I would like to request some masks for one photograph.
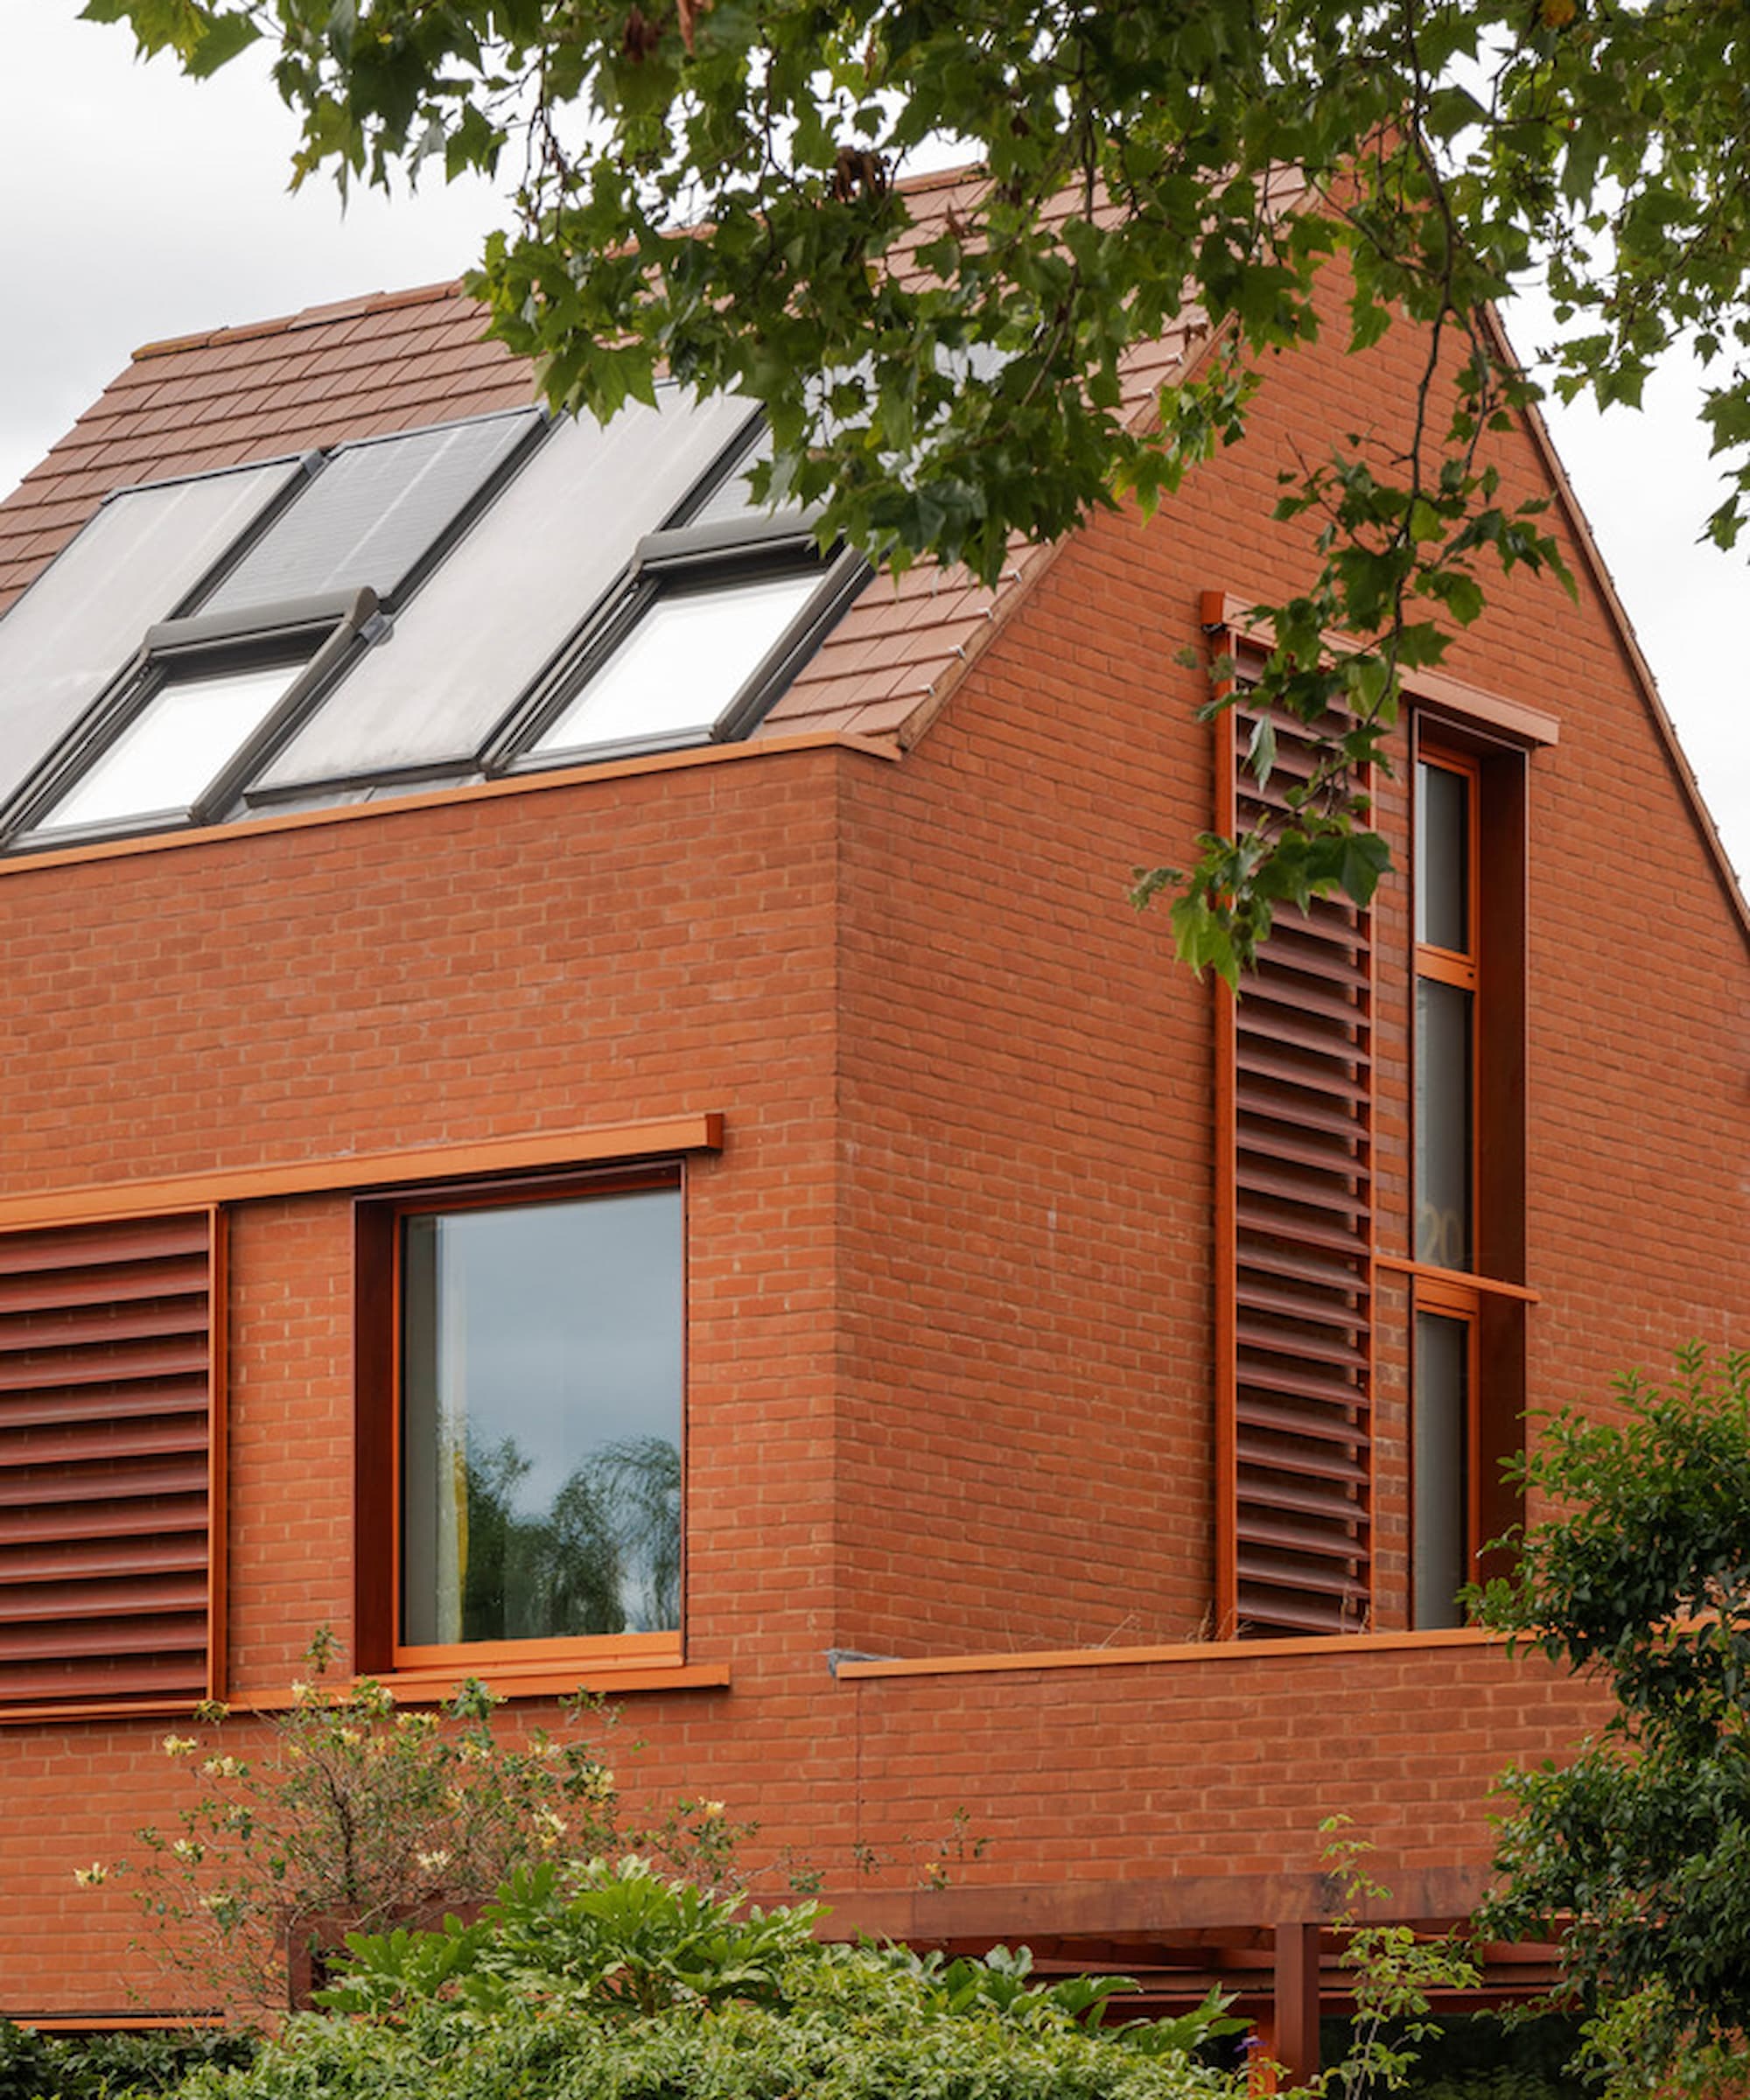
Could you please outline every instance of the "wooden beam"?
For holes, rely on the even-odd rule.
[[[1275,1933],[1273,2054],[1292,2087],[1308,2085],[1319,2072],[1320,1994],[1320,1928],[1314,1922],[1299,1922],[1278,1925]]]
[[[939,1889],[827,1892],[824,1900],[833,1907],[823,1934],[835,1940],[869,1936],[916,1942],[1026,1940],[1147,1939],[1159,1934],[1214,1931],[1329,1922],[1345,1904],[1341,1884],[1322,1872],[1278,1874],[1219,1874],[1012,1886],[968,1885]],[[1480,1865],[1391,1870],[1394,1895],[1358,1908],[1363,1920],[1400,1922],[1463,1919],[1476,1908],[1488,1882],[1488,1869]]]

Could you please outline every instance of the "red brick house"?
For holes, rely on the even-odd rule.
[[[1223,1979],[1301,2055],[1320,1993],[1320,1817],[1355,1816],[1406,1918],[1457,1915],[1480,1886],[1491,1776],[1585,1725],[1575,1690],[1453,1623],[1452,1588],[1507,1515],[1492,1481],[1526,1405],[1591,1394],[1687,1336],[1741,1333],[1750,1214],[1743,1162],[1750,925],[1634,642],[1541,430],[1502,441],[1508,487],[1553,489],[1579,599],[1516,575],[1415,704],[1378,804],[1397,864],[1369,914],[1330,903],[1284,928],[1241,1007],[1176,968],[1125,880],[1231,806],[1231,731],[1198,723],[1186,650],[1245,652],[1245,607],[1296,574],[1297,538],[1264,522],[1278,463],[1354,417],[1356,368],[1320,346],[1271,373],[1246,445],[1208,465],[1152,522],[1105,516],[983,591],[926,568],[892,584],[746,508],[737,475],[757,434],[731,404],[633,411],[606,431],[548,425],[452,286],[149,346],[0,513],[0,1006],[8,1049],[0,1155],[0,2012],[50,2022],[130,2018],[127,1908],[72,1879],[173,1802],[155,1737],[205,1692],[270,1709],[319,1621],[410,1698],[479,1670],[536,1715],[581,1678],[631,1712],[662,1791],[709,1793],[822,1868],[846,1924],[1141,1970],[1164,2001]],[[986,1849],[941,1891],[850,1870],[963,1811]],[[1367,395],[1388,433],[1418,351],[1402,332],[1369,357]],[[1187,338],[1132,374],[1137,399],[1200,354]]]

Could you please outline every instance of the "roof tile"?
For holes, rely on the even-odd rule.
[[[349,298],[289,316],[150,343],[0,508],[0,612],[76,531],[109,490],[523,405],[536,397],[533,371],[483,334],[484,313],[452,283]],[[794,733],[801,725],[912,739],[990,638],[1046,556],[1044,550],[1019,548],[995,591],[928,562],[870,585],[768,716],[762,734]],[[1180,366],[1197,328],[1193,316],[1183,329],[1126,367],[1124,400],[1130,413],[1148,413],[1161,381]],[[927,179],[912,192],[922,225],[906,248],[914,250],[949,204],[970,205],[981,182],[962,173]]]

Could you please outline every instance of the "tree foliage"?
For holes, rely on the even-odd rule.
[[[768,491],[820,506],[820,529],[896,566],[928,554],[996,578],[1015,536],[1044,540],[1124,498],[1151,508],[1196,459],[1241,434],[1262,360],[1316,333],[1320,268],[1344,265],[1349,344],[1363,350],[1405,317],[1422,330],[1423,374],[1409,434],[1376,438],[1363,420],[1283,490],[1278,515],[1305,520],[1311,544],[1304,588],[1259,612],[1276,627],[1267,696],[1310,724],[1347,709],[1321,770],[1264,836],[1204,842],[1189,873],[1155,870],[1140,894],[1173,887],[1180,950],[1230,975],[1249,959],[1275,905],[1336,886],[1364,898],[1383,864],[1353,780],[1395,718],[1400,672],[1438,662],[1453,632],[1479,616],[1490,570],[1560,565],[1536,508],[1507,504],[1486,455],[1488,425],[1530,392],[1489,320],[1488,304],[1544,267],[1567,328],[1557,386],[1628,402],[1674,340],[1690,340],[1712,372],[1704,414],[1731,470],[1712,536],[1735,537],[1750,481],[1744,11],[1718,0],[88,0],[85,10],[203,74],[266,38],[281,93],[303,121],[295,173],[386,183],[396,172],[486,170],[513,195],[518,229],[494,238],[473,282],[503,342],[536,360],[551,402],[606,416],[667,372],[704,391],[734,388],[766,403],[774,436]],[[1120,373],[1131,351],[1194,315],[1213,332],[1213,350],[1139,422],[1125,411]],[[925,226],[900,178],[947,141],[984,174]],[[1363,645],[1334,657],[1321,644],[1335,630]]]
[[[1750,2032],[1750,1355],[1732,1354],[1712,1364],[1697,1348],[1681,1354],[1676,1378],[1664,1389],[1623,1379],[1620,1418],[1602,1422],[1570,1409],[1546,1419],[1523,1477],[1557,1506],[1525,1536],[1516,1573],[1489,1585],[1481,1615],[1553,1660],[1606,1681],[1617,1706],[1602,1736],[1583,1745],[1571,1764],[1517,1770],[1507,1781],[1517,1810],[1503,1826],[1497,1863],[1505,1880],[1479,1923],[1501,1937],[1538,1938],[1564,1918],[1564,1976],[1592,2022],[1596,2053],[1634,2090],[1648,2090],[1678,2072],[1729,2060]]]

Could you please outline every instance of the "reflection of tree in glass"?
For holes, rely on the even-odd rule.
[[[486,1451],[471,1446],[466,1470],[466,1530],[462,1550],[465,1641],[570,1636],[671,1628],[679,1626],[680,1454],[673,1442],[654,1436],[617,1440],[604,1446],[572,1472],[544,1515],[522,1516],[514,1508],[518,1484],[532,1468],[511,1438]]]
[[[593,1456],[589,1469],[600,1482],[623,1558],[628,1630],[643,1631],[674,1629],[680,1626],[679,1592],[681,1553],[681,1457],[676,1444],[654,1435],[612,1441]]]

